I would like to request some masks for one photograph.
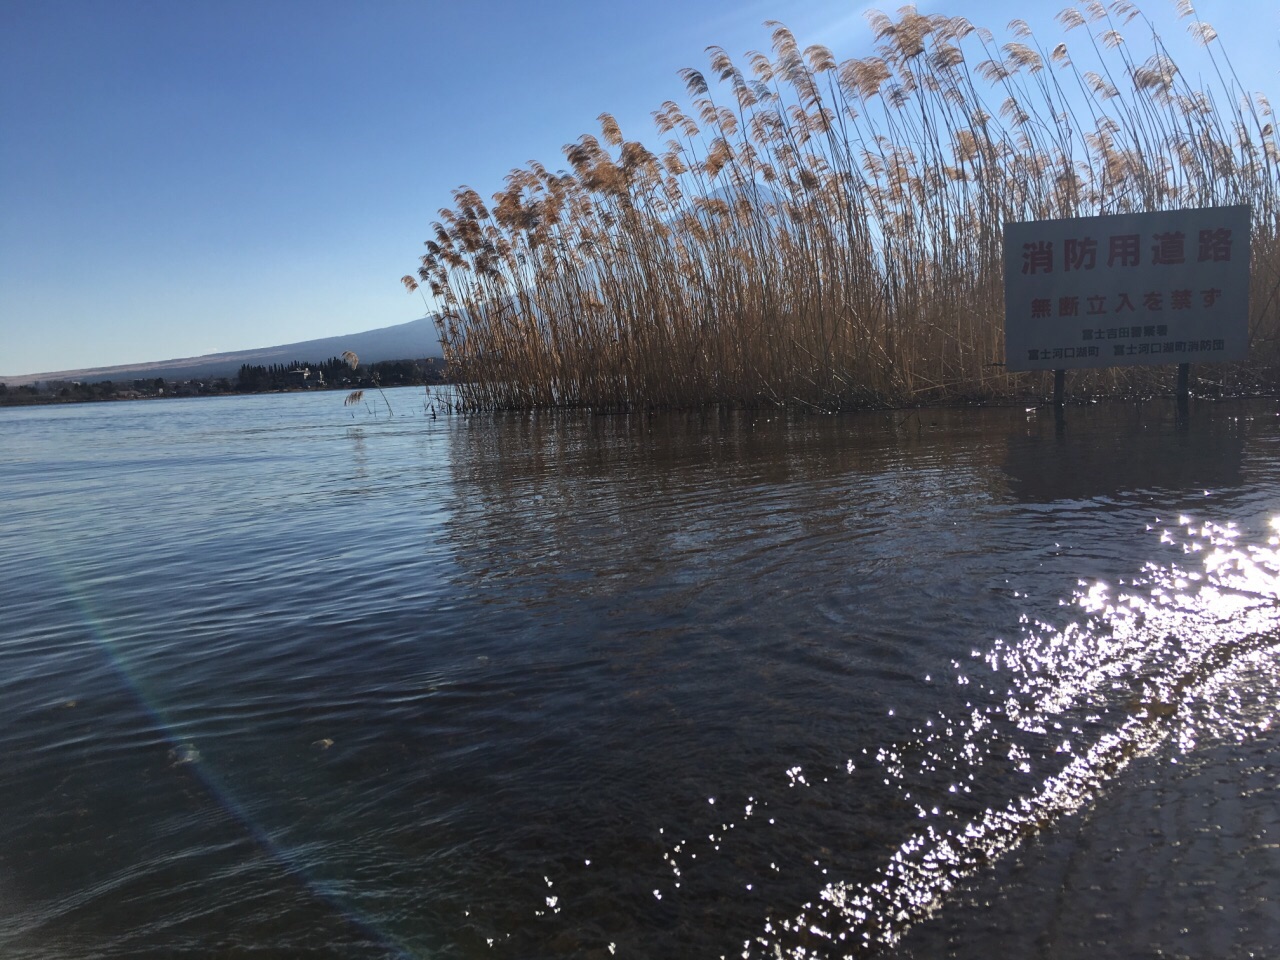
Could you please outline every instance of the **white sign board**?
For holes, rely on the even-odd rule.
[[[1235,206],[1007,224],[1004,237],[1006,366],[1011,371],[1243,360],[1248,352],[1250,207]]]

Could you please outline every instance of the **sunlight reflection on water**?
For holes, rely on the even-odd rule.
[[[901,844],[871,884],[833,880],[793,916],[766,919],[763,934],[743,944],[742,956],[807,957],[839,956],[896,945],[908,929],[937,910],[956,884],[1000,859],[1034,833],[1089,804],[1128,763],[1172,738],[1182,753],[1192,752],[1201,736],[1242,741],[1273,726],[1279,705],[1239,684],[1242,671],[1262,668],[1275,674],[1280,622],[1280,537],[1241,547],[1239,529],[1181,516],[1176,527],[1161,526],[1161,541],[1180,547],[1192,564],[1147,565],[1139,576],[1113,590],[1103,583],[1082,584],[1069,601],[1080,617],[1063,630],[1032,622],[1018,642],[996,641],[982,657],[992,676],[1005,675],[1009,693],[1002,710],[976,709],[966,717],[939,716],[938,729],[914,729],[916,739],[881,750],[876,759],[888,779],[928,823]],[[1030,789],[971,818],[946,801],[984,776],[984,767],[1005,762],[1030,777],[1051,751],[1071,759]],[[942,792],[935,777],[920,778],[922,770],[951,780]]]

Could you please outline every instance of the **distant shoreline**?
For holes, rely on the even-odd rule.
[[[285,394],[351,391],[351,385],[326,385],[249,391],[231,390],[215,390],[155,393],[144,394],[132,390],[106,396],[73,396],[65,397],[41,392],[34,395],[25,395],[24,399],[16,399],[17,390],[11,390],[7,396],[0,394],[0,407],[9,406],[14,407],[108,402],[122,402],[221,397],[249,396],[268,394]],[[424,382],[416,384],[394,384],[383,388],[397,388],[405,386],[431,386],[436,384]]]
[[[168,380],[162,377],[90,382],[52,378],[13,386],[0,381],[0,406],[23,406],[94,402],[286,393],[357,391],[409,386],[429,386],[447,383],[445,362],[433,358],[382,361],[354,370],[338,357],[319,364],[299,361],[268,366],[244,364],[236,377],[208,377]]]

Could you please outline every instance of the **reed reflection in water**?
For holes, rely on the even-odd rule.
[[[473,547],[458,550],[484,588],[500,583],[504,598],[537,611],[550,597],[597,605],[623,595],[626,615],[651,623],[673,614],[680,622],[654,657],[658,675],[636,672],[634,697],[659,714],[724,709],[693,759],[662,757],[667,739],[639,729],[625,741],[633,752],[656,740],[644,764],[681,771],[681,780],[740,784],[743,776],[724,751],[750,764],[757,745],[788,762],[782,797],[778,772],[758,763],[754,793],[711,790],[696,823],[663,844],[667,874],[651,890],[669,924],[690,918],[671,944],[697,942],[707,921],[766,909],[763,934],[743,940],[744,954],[818,955],[893,945],[959,881],[1088,802],[1130,761],[1164,742],[1169,703],[1129,719],[1108,684],[1124,676],[1122,704],[1131,707],[1131,686],[1175,689],[1180,697],[1269,647],[1270,600],[1235,630],[1216,635],[1193,608],[1142,612],[1156,633],[1135,632],[1123,614],[1140,600],[1127,594],[1119,612],[1098,606],[1108,584],[1179,583],[1175,572],[1143,559],[1160,550],[1158,503],[1176,512],[1180,505],[1259,500],[1243,488],[1244,430],[1240,425],[1181,432],[1137,409],[1095,411],[1078,431],[1055,437],[1034,414],[1010,421],[1001,446],[973,442],[982,417],[942,413],[908,419],[810,420],[785,427],[746,418],[664,420],[652,431],[623,421],[510,420],[503,429],[458,436],[487,446],[453,458],[471,469],[456,484],[467,495],[454,512]],[[1071,720],[1074,734],[1049,743],[1063,720],[1043,720],[1026,702],[1037,683]],[[814,887],[796,916],[771,915],[772,904],[809,881]],[[1060,651],[1000,673],[1001,651]],[[1166,650],[1159,629],[1191,633],[1185,652]],[[894,848],[884,840],[917,819],[928,825]],[[1077,675],[1091,656],[1107,663],[1080,686]],[[608,633],[610,625],[578,623],[575,634]],[[1274,576],[1265,557],[1253,575]]]

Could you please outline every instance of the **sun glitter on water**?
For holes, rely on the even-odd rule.
[[[910,738],[846,761],[847,777],[871,771],[898,800],[913,805],[921,828],[903,839],[869,882],[839,879],[838,854],[813,864],[826,880],[813,898],[786,915],[764,917],[759,935],[741,944],[741,957],[851,957],[890,950],[914,926],[944,907],[948,894],[1032,837],[1094,802],[1132,761],[1172,743],[1175,762],[1203,742],[1243,741],[1274,724],[1276,703],[1251,691],[1246,675],[1259,670],[1274,673],[1280,635],[1280,517],[1273,518],[1265,545],[1247,544],[1238,526],[1180,516],[1176,524],[1153,523],[1161,544],[1181,555],[1177,560],[1147,563],[1134,577],[1114,583],[1081,581],[1063,605],[1069,621],[1056,626],[1024,616],[1024,630],[1016,640],[997,639],[968,666],[952,661],[956,687],[992,693],[1006,687],[1002,702],[965,701],[967,715],[936,714],[916,725]],[[782,814],[754,795],[704,839],[679,838],[662,855],[671,879],[654,897],[681,897],[690,872],[741,847],[746,830],[773,825]],[[794,766],[784,772],[793,790],[852,789],[852,782]],[[768,868],[776,874],[799,852],[776,850]],[[743,877],[743,895],[751,895],[761,878]],[[975,816],[974,798],[985,804]]]
[[[1069,602],[1080,618],[1060,630],[1035,622],[1018,642],[995,641],[985,658],[993,673],[1008,676],[1009,694],[998,715],[978,708],[954,725],[959,734],[940,741],[927,733],[922,741],[883,750],[878,759],[906,794],[912,774],[902,756],[926,748],[933,764],[968,773],[947,788],[951,795],[1000,763],[997,742],[1010,742],[1003,760],[1028,775],[1050,750],[1071,759],[1029,791],[960,824],[948,817],[945,802],[920,811],[927,824],[899,846],[871,885],[832,881],[792,917],[767,920],[763,934],[743,945],[742,956],[807,957],[848,956],[894,946],[909,928],[941,907],[949,891],[1032,836],[1092,802],[1132,759],[1152,752],[1171,737],[1184,754],[1203,737],[1243,740],[1275,723],[1275,705],[1264,699],[1253,703],[1237,675],[1260,667],[1274,672],[1280,622],[1280,537],[1270,536],[1266,546],[1240,545],[1240,529],[1182,516],[1176,528],[1162,527],[1161,542],[1172,545],[1200,567],[1150,563],[1129,584],[1082,583]],[[1271,519],[1271,530],[1280,530],[1280,518]]]

